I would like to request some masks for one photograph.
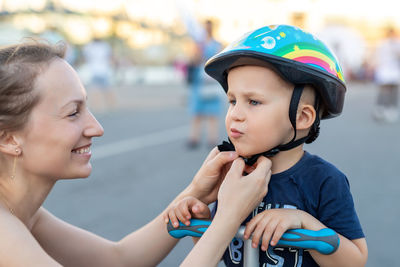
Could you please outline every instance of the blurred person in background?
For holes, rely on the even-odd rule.
[[[205,22],[205,29],[199,30],[188,30],[195,42],[195,49],[188,67],[188,72],[189,96],[189,109],[191,117],[191,127],[189,135],[189,139],[187,144],[188,148],[193,149],[198,147],[201,137],[201,127],[203,121],[207,122],[207,142],[209,147],[213,147],[217,144],[219,136],[218,125],[218,120],[223,106],[223,102],[221,97],[219,85],[205,74],[203,67],[206,61],[212,56],[221,50],[221,45],[213,36],[213,23],[210,19]],[[195,27],[193,23],[191,27]]]
[[[381,42],[376,51],[375,81],[379,87],[375,107],[372,114],[373,118],[379,121],[392,123],[397,121],[399,117],[398,104],[398,90],[400,79],[400,41],[397,36],[394,28],[391,26],[386,29],[386,38]]]
[[[86,92],[76,72],[64,59],[65,47],[36,42],[28,42],[0,48],[0,144],[0,266],[41,266],[156,266],[179,241],[168,234],[165,217],[161,214],[143,227],[131,233],[119,241],[111,241],[60,220],[41,206],[57,181],[88,177],[91,173],[92,167],[90,162],[92,138],[102,136],[104,131],[102,127],[88,109]],[[196,197],[206,204],[218,199],[219,205],[218,211],[210,227],[190,253],[182,266],[209,266],[216,265],[222,256],[224,249],[232,239],[240,222],[261,200],[267,191],[267,186],[270,175],[271,162],[265,158],[259,159],[256,169],[249,175],[243,177],[244,161],[234,152],[220,152],[214,148],[187,188],[182,191],[170,205],[186,197]]]
[[[97,37],[83,47],[83,54],[87,68],[89,72],[89,78],[90,76],[88,87],[91,98],[93,98],[93,109],[96,111],[104,111],[115,108],[116,103],[116,99],[114,91],[111,85],[112,71],[112,62],[113,52],[109,43]]]

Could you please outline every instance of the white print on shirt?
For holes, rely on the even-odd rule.
[[[234,238],[230,244],[228,248],[229,248],[229,252],[231,261],[235,264],[239,264],[242,259],[243,258],[242,253],[240,250],[241,247],[243,247],[243,242],[241,239],[235,238]]]
[[[243,257],[241,250],[243,246],[243,241],[235,237],[230,244],[228,248],[231,261],[235,265],[240,263],[242,261]],[[274,264],[267,263],[263,263],[262,267],[283,267],[285,260],[286,259],[276,254],[274,251],[283,251],[283,248],[277,248],[269,247],[266,253],[266,257]],[[252,215],[253,219],[258,213],[274,208],[279,208],[298,209],[295,206],[287,204],[274,204],[276,205],[270,204],[266,204],[265,202],[261,202],[257,208],[253,210]],[[303,249],[297,249],[289,248],[289,252],[295,253],[294,258],[294,263],[293,267],[301,267],[303,258]]]
[[[277,255],[274,251],[282,251],[285,249],[281,248],[275,248],[269,247],[267,251],[265,252],[268,259],[270,259],[273,263],[274,264],[265,263],[261,266],[264,267],[281,267],[284,265],[285,259],[282,257]],[[301,267],[302,265],[303,253],[303,249],[297,249],[289,248],[289,252],[295,253],[294,258],[294,267]]]

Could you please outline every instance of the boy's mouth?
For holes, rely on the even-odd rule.
[[[244,133],[234,128],[231,128],[230,131],[230,137],[234,138],[238,138],[242,136],[243,134]]]

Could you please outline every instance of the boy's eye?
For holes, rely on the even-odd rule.
[[[251,100],[248,102],[252,105],[257,105],[261,103],[255,100]]]

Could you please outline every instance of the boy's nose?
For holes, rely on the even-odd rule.
[[[243,121],[245,118],[244,114],[242,110],[238,104],[236,104],[236,105],[232,107],[230,114],[230,115],[232,119],[232,120],[239,121]]]

